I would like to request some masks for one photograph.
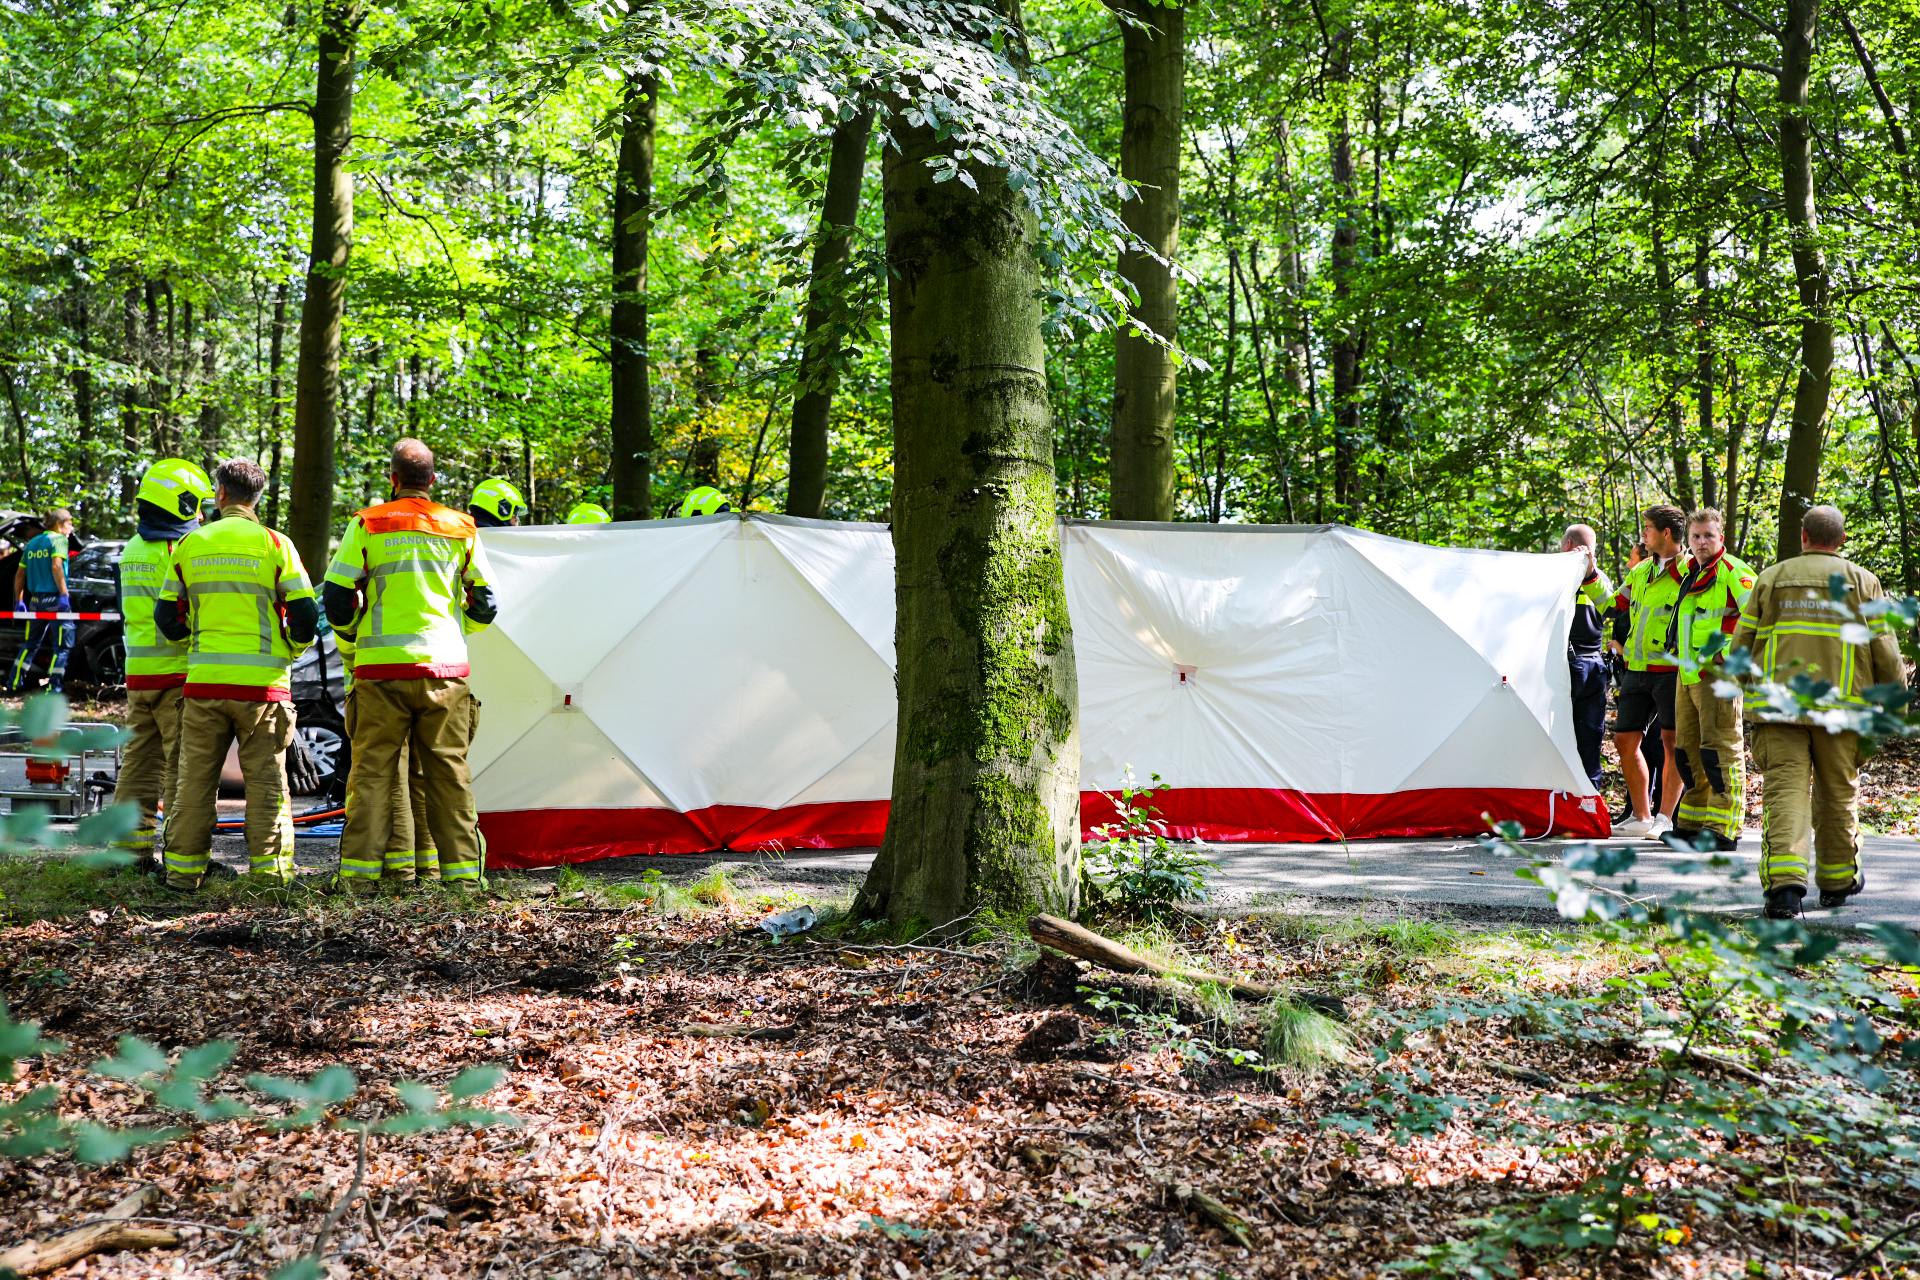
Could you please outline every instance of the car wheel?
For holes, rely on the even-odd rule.
[[[99,691],[118,690],[126,684],[126,660],[124,640],[119,634],[100,638],[87,646],[82,655],[85,665],[85,675]]]
[[[319,794],[329,794],[337,790],[343,791],[350,755],[349,743],[343,733],[334,726],[321,723],[303,723],[298,725],[297,732],[313,759],[320,778]]]

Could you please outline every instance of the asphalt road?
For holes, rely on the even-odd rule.
[[[1558,917],[1550,897],[1541,886],[1517,877],[1520,859],[1495,855],[1467,838],[1442,840],[1370,840],[1349,843],[1211,845],[1204,852],[1222,868],[1212,882],[1212,903],[1229,909],[1271,909],[1387,916],[1407,913],[1448,915],[1469,920],[1550,922]],[[1862,858],[1869,890],[1835,913],[1818,912],[1816,897],[1808,898],[1810,919],[1850,927],[1887,919],[1920,931],[1920,841],[1907,837],[1864,837]],[[800,851],[778,856],[737,854],[689,855],[658,859],[618,859],[579,867],[580,871],[626,878],[646,866],[691,870],[720,862],[752,865],[770,880],[858,882],[875,853],[871,850]],[[1642,840],[1633,874],[1639,895],[1663,897],[1683,889],[1704,893],[1722,882],[1705,875],[1678,873],[1676,865],[1699,858]],[[1719,899],[1730,911],[1757,911],[1761,898],[1757,877],[1759,833],[1751,830],[1734,858],[1747,872]],[[1527,845],[1542,858],[1558,859],[1572,842],[1552,841]]]
[[[1559,918],[1545,889],[1514,874],[1525,862],[1488,852],[1470,839],[1368,841],[1350,843],[1210,845],[1202,851],[1221,868],[1211,880],[1211,905],[1232,910],[1261,909],[1382,919],[1409,915],[1438,916],[1490,923],[1550,923]],[[671,875],[694,874],[718,862],[750,869],[760,886],[835,896],[857,885],[873,860],[875,849],[796,851],[780,855],[725,853],[606,859],[577,866],[581,874],[628,881],[653,868]],[[1862,840],[1868,890],[1837,912],[1819,912],[1815,896],[1807,901],[1809,919],[1848,928],[1888,920],[1920,932],[1920,839],[1870,836]],[[1686,888],[1700,895],[1727,881],[1673,870],[1678,864],[1699,858],[1642,840],[1633,874],[1638,895],[1662,897]],[[1756,912],[1762,897],[1757,883],[1758,831],[1749,831],[1734,859],[1746,872],[1714,901],[1733,913]],[[300,838],[296,859],[303,869],[330,869],[337,864],[337,840]],[[247,864],[243,838],[222,834],[215,838],[215,856],[240,870]],[[1545,841],[1525,846],[1542,859],[1558,859],[1573,842]]]

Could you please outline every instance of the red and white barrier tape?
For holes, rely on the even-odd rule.
[[[75,620],[118,621],[122,620],[122,615],[118,613],[88,612],[14,612],[5,616],[18,620]]]

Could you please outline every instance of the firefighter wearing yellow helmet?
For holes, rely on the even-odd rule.
[[[720,490],[711,486],[703,485],[689,492],[681,503],[677,515],[682,518],[732,511],[727,499]]]
[[[468,509],[476,524],[480,528],[513,526],[528,513],[530,508],[518,488],[505,479],[496,477],[482,482],[474,491]]]
[[[612,516],[601,506],[587,501],[576,504],[568,513],[566,523],[570,525],[608,523],[612,521]]]
[[[155,605],[170,571],[175,545],[199,526],[201,503],[213,496],[213,485],[202,468],[184,459],[157,460],[147,471],[137,491],[138,529],[125,546],[120,565],[120,603],[126,659],[128,736],[122,752],[114,802],[139,805],[140,823],[120,846],[145,854],[154,846],[157,812],[174,813],[173,790],[178,764],[181,691],[188,679],[188,645],[161,636],[154,622]]]
[[[289,884],[294,874],[292,818],[284,758],[296,727],[289,686],[292,663],[315,639],[319,608],[301,560],[287,536],[263,526],[253,509],[268,479],[253,462],[236,457],[221,464],[214,475],[221,518],[184,536],[176,547],[152,617],[159,634],[178,644],[191,638],[179,717],[177,774],[162,846],[167,886],[188,892],[197,887],[207,868],[221,771],[230,746],[236,742],[246,789],[245,831],[253,874]]]

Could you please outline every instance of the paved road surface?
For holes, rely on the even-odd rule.
[[[1558,918],[1544,889],[1514,876],[1519,860],[1489,853],[1469,839],[1359,841],[1354,843],[1211,845],[1206,851],[1222,868],[1213,885],[1213,901],[1219,905],[1388,918],[1409,913],[1447,915],[1471,921],[1550,923]],[[606,859],[576,868],[589,876],[628,880],[654,868],[672,875],[694,873],[716,863],[754,867],[759,879],[804,893],[811,886],[838,891],[858,884],[873,859],[874,849],[796,852],[778,856],[730,853]],[[1920,842],[1910,837],[1867,837],[1862,844],[1869,891],[1833,915],[1815,912],[1813,918],[1848,927],[1888,919],[1920,931]],[[1642,894],[1664,895],[1682,888],[1707,889],[1707,877],[1673,872],[1688,856],[1643,840],[1636,876]],[[1759,836],[1750,831],[1736,856],[1749,871],[1729,905],[1757,908],[1761,899],[1756,876]],[[333,868],[337,859],[337,841],[300,838],[296,858],[303,868]],[[243,839],[223,834],[215,838],[215,856],[239,869],[247,865]],[[1540,842],[1527,846],[1544,856],[1559,856],[1570,842]]]
[[[1514,875],[1520,861],[1490,853],[1468,839],[1359,841],[1348,844],[1280,844],[1214,845],[1207,852],[1223,869],[1214,883],[1214,901],[1223,906],[1359,911],[1370,916],[1429,906],[1466,919],[1552,921],[1556,916],[1545,890]],[[1920,841],[1903,837],[1865,837],[1862,852],[1870,890],[1835,914],[1813,912],[1813,918],[1848,926],[1889,919],[1920,931]],[[797,851],[779,858],[782,880],[857,881],[872,860],[873,850]],[[1685,888],[1704,890],[1712,884],[1705,876],[1677,874],[1672,868],[1690,857],[1650,842],[1638,842],[1641,854],[1636,873],[1640,894],[1663,895]],[[764,865],[773,859],[753,855],[721,854],[655,859],[619,859],[580,868],[618,876],[636,875],[643,866],[692,868],[718,862]],[[1758,831],[1752,831],[1735,856],[1748,871],[1731,903],[1757,907],[1761,899],[1757,881]],[[1541,842],[1528,846],[1546,856],[1558,856],[1570,842]]]

